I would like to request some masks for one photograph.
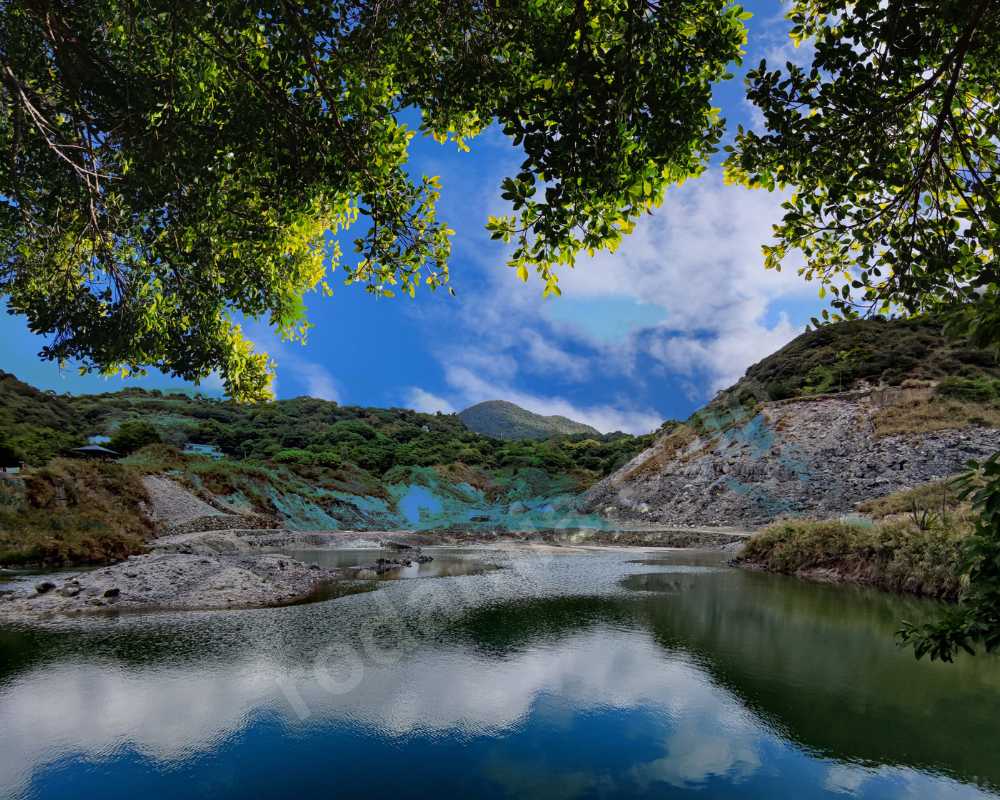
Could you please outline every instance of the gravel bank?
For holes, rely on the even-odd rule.
[[[341,571],[324,569],[274,553],[233,556],[213,556],[176,553],[155,553],[130,558],[122,563],[96,570],[40,576],[19,581],[0,593],[0,620],[27,620],[46,617],[114,612],[148,612],[162,610],[203,610],[245,608],[284,605],[301,601],[339,581],[345,594],[359,587],[353,577]]]

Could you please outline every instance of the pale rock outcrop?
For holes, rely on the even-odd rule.
[[[979,427],[879,437],[875,429],[875,415],[888,400],[884,391],[875,390],[764,404],[738,422],[724,422],[685,443],[668,434],[585,494],[584,510],[602,513],[614,519],[664,524],[756,527],[785,516],[836,517],[854,511],[859,502],[958,473],[970,458],[982,459],[1000,450],[1000,430]]]

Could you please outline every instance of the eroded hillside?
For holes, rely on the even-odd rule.
[[[969,459],[985,457],[1000,449],[1000,381],[994,355],[944,338],[939,324],[931,320],[852,322],[807,333],[747,371],[746,376],[685,423],[668,428],[649,448],[584,494],[583,509],[613,518],[670,524],[758,526],[784,516],[832,517],[852,512],[860,502],[960,472]]]

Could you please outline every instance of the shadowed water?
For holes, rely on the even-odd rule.
[[[320,797],[542,797],[991,798],[1000,785],[1000,661],[994,658],[965,659],[952,666],[915,661],[892,643],[900,617],[920,618],[929,606],[859,589],[817,585],[726,568],[715,554],[674,553],[652,559],[623,551],[562,555],[483,553],[483,558],[506,568],[481,574],[385,583],[375,592],[294,608],[104,620],[41,630],[0,630],[0,798]]]
[[[412,552],[371,549],[325,549],[287,550],[288,555],[307,564],[315,564],[325,568],[358,567],[372,566],[379,558],[411,561],[410,565],[403,565],[386,571],[377,577],[381,580],[393,580],[417,578],[443,577],[479,574],[493,565],[484,563],[477,557],[479,553],[458,548],[435,548],[426,548],[425,554],[432,557],[431,561],[420,563]]]

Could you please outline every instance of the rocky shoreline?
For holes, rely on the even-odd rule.
[[[550,547],[609,546],[731,549],[742,544],[743,536],[733,532],[699,530],[681,531],[589,531],[585,532],[541,531],[486,534],[456,531],[440,534],[400,531],[351,532],[302,532],[274,529],[235,529],[170,535],[151,542],[153,551],[106,567],[22,578],[0,590],[0,622],[21,622],[66,617],[128,613],[228,610],[283,606],[333,598],[376,588],[375,581],[401,568],[434,560],[420,549],[424,546],[546,546]],[[372,562],[357,566],[332,569],[308,564],[279,552],[260,552],[282,548],[291,550],[372,548]]]
[[[345,594],[358,582],[345,572],[325,569],[273,553],[236,556],[212,556],[174,553],[154,553],[147,555],[135,556],[115,565],[81,572],[61,573],[16,582],[0,593],[0,620],[10,620],[111,613],[138,613],[171,610],[212,610],[276,606],[301,602],[327,584],[342,583]]]
[[[103,614],[260,608],[295,604],[314,599],[327,599],[374,588],[373,582],[399,569],[433,560],[420,549],[426,546],[546,546],[551,547],[610,546],[732,549],[743,541],[747,533],[722,529],[666,529],[639,527],[627,530],[583,530],[475,531],[452,529],[429,532],[401,531],[294,531],[281,528],[272,520],[211,506],[168,478],[158,476],[145,479],[151,502],[150,515],[161,535],[149,542],[149,552],[115,564],[94,569],[54,573],[14,581],[0,591],[0,622]],[[323,568],[289,557],[284,551],[347,549],[371,548],[372,562],[355,567]]]

